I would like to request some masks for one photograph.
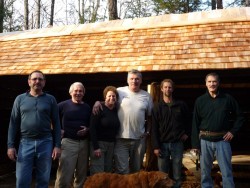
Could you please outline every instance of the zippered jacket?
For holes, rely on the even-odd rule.
[[[155,105],[152,114],[152,143],[153,149],[159,149],[160,147],[160,143],[171,143],[180,141],[181,137],[185,134],[190,135],[191,125],[191,114],[186,103],[182,101],[178,100],[174,100],[172,104],[167,104],[162,100],[157,104]]]

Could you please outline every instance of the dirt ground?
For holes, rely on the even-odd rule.
[[[0,178],[0,188],[15,188],[15,174],[14,172]],[[197,181],[193,175],[188,175],[184,177],[183,188],[196,188],[200,187],[200,183]],[[56,175],[55,171],[52,171],[51,176],[51,178],[49,188],[54,188],[55,179]],[[35,187],[33,181],[32,186],[33,187]]]
[[[200,184],[198,180],[194,177],[195,176],[191,174],[184,176],[184,182],[183,180],[182,188],[200,188]],[[13,173],[7,176],[3,178],[2,176],[0,179],[0,188],[15,188],[15,174]],[[236,183],[236,188],[248,188],[250,187],[250,183],[249,180],[239,181],[236,180],[235,185]],[[55,173],[54,171],[51,175],[51,178],[49,188],[54,188],[55,178]],[[220,188],[220,186],[215,184],[215,188]],[[32,187],[35,187],[33,182]]]
[[[200,171],[195,168],[196,167],[193,161],[187,158],[184,158],[183,163],[184,164],[183,171],[183,181],[182,188],[200,188]],[[15,163],[7,163],[5,164],[0,164],[0,188],[15,188]],[[249,165],[245,165],[241,166],[234,166],[234,177],[236,188],[249,188],[250,186],[250,169]],[[218,166],[215,165],[212,176],[213,176],[215,184],[214,188],[218,188],[222,187],[221,184],[221,174],[220,174]],[[55,181],[56,177],[56,165],[53,165],[53,167],[51,173],[51,178],[49,188],[53,188],[54,186]],[[32,188],[35,187],[33,181],[32,186]]]

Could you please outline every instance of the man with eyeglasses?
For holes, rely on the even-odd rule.
[[[31,90],[18,96],[17,96],[14,102],[11,114],[8,133],[8,149],[7,154],[10,159],[16,162],[16,188],[26,188],[31,187],[33,166],[35,167],[36,179],[36,188],[48,188],[52,161],[60,157],[61,149],[60,151],[61,143],[61,130],[58,109],[56,99],[51,95],[43,92],[43,88],[45,85],[45,75],[40,71],[36,70],[31,73],[28,78],[28,84]],[[15,149],[16,144],[20,144],[18,150]],[[18,139],[20,134],[20,140],[16,140]]]

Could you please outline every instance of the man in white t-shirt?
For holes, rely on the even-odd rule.
[[[127,79],[128,86],[116,88],[119,94],[119,102],[118,115],[120,122],[120,130],[116,142],[114,151],[115,167],[115,172],[121,174],[125,174],[137,172],[140,170],[145,152],[145,139],[149,132],[151,124],[151,113],[153,106],[152,98],[149,93],[139,88],[142,82],[142,74],[138,70],[134,70],[129,71]],[[95,112],[95,108],[100,108],[95,104],[94,109]]]

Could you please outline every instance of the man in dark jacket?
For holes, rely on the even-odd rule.
[[[173,178],[176,182],[174,187],[181,187],[181,173],[183,153],[184,147],[183,142],[187,141],[188,135],[188,131],[190,128],[190,113],[186,104],[182,101],[174,100],[172,95],[174,90],[174,82],[170,79],[164,79],[161,83],[162,99],[159,103],[155,105],[152,115],[152,141],[153,145],[154,153],[158,158],[158,166],[159,170],[164,172],[169,173],[170,165],[170,160],[172,160],[173,168]]]
[[[200,164],[201,162],[201,184],[202,188],[213,187],[213,182],[211,176],[211,172],[213,161],[215,156],[218,161],[219,166],[222,173],[222,179],[223,187],[228,188],[234,188],[235,186],[233,181],[232,166],[231,162],[232,154],[230,143],[236,133],[242,125],[244,121],[244,117],[242,111],[241,111],[237,102],[232,96],[224,93],[218,90],[220,81],[219,76],[215,73],[211,73],[206,76],[205,83],[206,81],[207,92],[198,98],[195,103],[194,110],[192,129],[192,146],[197,153],[201,148]]]

